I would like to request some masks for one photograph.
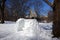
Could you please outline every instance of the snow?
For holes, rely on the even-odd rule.
[[[0,38],[4,37],[11,34],[16,32],[16,29],[15,24],[0,24]]]
[[[52,30],[52,24],[53,26],[52,22],[50,23],[38,23],[37,20],[33,19],[28,19],[20,18],[22,19],[18,19],[16,22],[15,24],[15,22],[10,24],[0,24],[0,40],[60,40],[60,39],[54,38],[51,37],[54,35],[51,34]]]
[[[13,22],[13,24],[17,22],[11,21],[5,21],[4,25],[5,24],[12,24]]]
[[[18,31],[22,31],[24,29],[22,29],[24,26],[24,18],[21,18],[16,21],[16,26]]]
[[[41,31],[40,29],[41,34],[40,32],[40,38],[41,36],[43,40],[43,38],[46,40],[53,40],[50,38],[54,35],[51,34],[52,30],[51,27],[52,29],[52,23],[40,23],[38,24],[42,27],[40,27]]]
[[[33,37],[31,36],[36,36],[36,34],[38,31],[38,22],[34,19],[20,19],[16,22],[18,23],[16,24],[18,28],[18,31],[23,31],[23,32],[25,35],[26,36]],[[19,26],[18,27],[18,25],[19,25]],[[20,30],[20,29],[21,29],[22,30]]]

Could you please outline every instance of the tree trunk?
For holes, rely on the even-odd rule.
[[[4,23],[4,14],[5,2],[7,0],[2,0],[1,7],[1,23]]]
[[[54,37],[60,37],[60,1],[59,0],[55,0],[54,3],[53,12],[54,10],[53,17],[54,15],[53,20],[53,29],[52,34],[53,32]]]

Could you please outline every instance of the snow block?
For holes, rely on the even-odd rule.
[[[32,36],[36,37],[38,32],[38,23],[36,19],[26,19],[24,20],[25,22],[23,30],[26,36],[31,36],[32,38]]]
[[[24,18],[21,18],[16,21],[16,26],[18,31],[22,31],[22,29],[24,26]]]

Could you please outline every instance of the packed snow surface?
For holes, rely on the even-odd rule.
[[[60,40],[60,39],[54,38],[51,37],[54,35],[51,34],[52,30],[52,22],[50,23],[38,23],[36,19],[27,19],[21,18],[17,20],[16,23],[8,24],[0,24],[0,40]]]

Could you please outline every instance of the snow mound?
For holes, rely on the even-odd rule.
[[[22,32],[26,35],[24,36],[32,36],[30,37],[35,36],[36,36],[36,34],[40,31],[37,20],[35,19],[25,19],[22,18],[18,19],[18,20],[16,24],[17,26],[17,30],[20,31],[24,31]]]

